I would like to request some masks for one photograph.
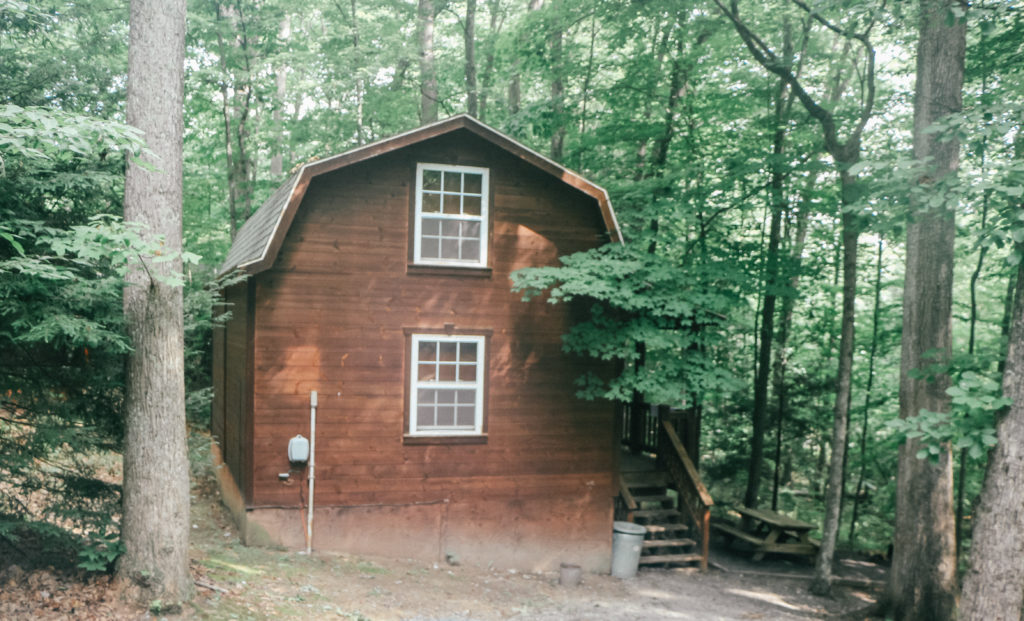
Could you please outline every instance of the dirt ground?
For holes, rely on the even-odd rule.
[[[287,551],[244,547],[211,485],[203,484],[193,492],[192,568],[197,582],[197,597],[178,611],[161,603],[143,611],[120,603],[108,577],[46,569],[23,569],[31,559],[0,558],[0,619],[80,619],[87,620],[172,618],[205,619],[318,619],[440,621],[486,621],[504,619],[552,621],[699,620],[785,620],[825,618],[861,609],[874,602],[885,570],[869,564],[846,562],[840,575],[857,586],[837,586],[834,598],[820,598],[807,593],[811,566],[772,558],[754,564],[743,554],[718,549],[711,559],[716,567],[704,574],[691,570],[642,570],[636,579],[621,580],[605,575],[585,574],[580,586],[559,586],[557,573],[526,573],[414,561],[314,553],[310,556]]]

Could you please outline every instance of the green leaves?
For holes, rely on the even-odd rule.
[[[578,381],[578,396],[590,399],[603,398],[625,401],[630,399],[633,391],[639,391],[652,403],[680,403],[697,395],[718,394],[736,389],[740,383],[727,368],[715,363],[714,350],[724,338],[724,328],[736,300],[724,282],[712,287],[701,281],[714,271],[691,265],[685,267],[663,256],[649,253],[639,244],[614,244],[562,258],[563,267],[528,268],[513,273],[513,290],[521,292],[526,302],[548,292],[548,303],[571,303],[587,319],[577,322],[563,338],[565,350],[601,360],[621,362],[623,372],[610,380],[589,374]]]
[[[946,389],[946,394],[950,396],[952,405],[950,413],[932,412],[922,409],[917,416],[892,420],[886,425],[905,439],[919,439],[922,446],[915,455],[920,459],[928,458],[937,461],[943,444],[950,444],[953,449],[966,449],[971,459],[982,459],[986,454],[987,450],[996,444],[995,417],[1002,409],[1009,406],[1013,401],[1002,396],[999,384],[996,380],[972,371],[965,371],[960,375],[955,384]]]

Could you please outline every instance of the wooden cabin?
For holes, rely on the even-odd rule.
[[[586,370],[612,371],[563,352],[561,338],[579,309],[538,300],[526,303],[510,290],[510,273],[523,267],[558,265],[558,257],[621,239],[606,191],[464,114],[304,166],[291,176],[242,227],[219,272],[242,270],[250,277],[224,291],[232,315],[215,333],[213,427],[225,501],[239,523],[246,543],[303,548],[306,544],[307,466],[289,463],[288,441],[298,434],[315,441],[315,474],[312,549],[430,560],[455,559],[477,565],[541,571],[569,561],[592,571],[607,571],[610,559],[614,497],[619,493],[614,404],[576,399],[573,381]],[[311,437],[311,391],[317,392],[315,438]]]

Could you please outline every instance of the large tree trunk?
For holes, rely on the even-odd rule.
[[[964,579],[963,599],[961,603],[961,618],[966,621],[1017,621],[1023,617],[1024,587],[1024,495],[1024,373],[1024,288],[1017,287],[1013,304],[1009,344],[1004,366],[1002,385],[1004,395],[1014,401],[1009,409],[997,422],[997,444],[991,455],[974,526],[971,553],[971,566]],[[1024,159],[1024,138],[1018,133],[1016,144],[1016,158]],[[1018,267],[1016,282],[1024,282],[1024,261]],[[1024,252],[1024,246],[1018,245],[1017,252]],[[1024,202],[1017,211],[1024,214]]]
[[[122,535],[125,550],[117,569],[127,597],[145,603],[158,598],[167,603],[189,600],[194,592],[188,562],[190,501],[184,399],[183,320],[182,288],[161,281],[160,277],[181,272],[184,42],[186,5],[184,0],[131,0],[127,122],[143,131],[152,156],[144,156],[153,167],[150,171],[134,163],[129,164],[125,184],[125,221],[143,224],[147,237],[163,236],[166,254],[177,258],[162,263],[150,262],[129,274],[124,293],[125,325],[134,345],[127,364]]]
[[[952,196],[941,206],[927,206],[927,200],[943,189],[936,183],[957,172],[959,161],[959,141],[925,131],[937,120],[961,109],[965,45],[965,21],[952,16],[963,6],[954,0],[921,0],[914,119],[914,157],[923,163],[928,158],[929,170],[916,181],[920,191],[911,194],[911,216],[908,228],[901,359],[900,418],[915,416],[923,409],[934,412],[949,411],[948,376],[940,373],[926,379],[910,377],[912,372],[949,361],[951,353],[951,313],[955,224],[949,204],[956,200]],[[887,600],[896,619],[938,621],[956,618],[956,578],[951,453],[947,445],[936,462],[916,458],[922,444],[915,437],[900,446],[893,562]]]
[[[971,566],[965,577],[960,619],[967,621],[1017,621],[1021,618],[1024,599],[1024,464],[1024,291],[1018,287],[1015,299],[1010,340],[1003,380],[1003,393],[1014,401],[1005,416],[997,422],[998,443],[991,456],[974,527],[971,551]],[[1022,278],[1023,262],[1018,270],[1018,282]]]
[[[435,11],[433,0],[419,0],[418,5],[420,69],[420,124],[432,123],[438,119],[438,89],[436,73],[434,43]]]

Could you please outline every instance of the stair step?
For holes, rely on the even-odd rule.
[[[651,487],[665,487],[668,482],[668,478],[667,473],[659,471],[652,471],[648,472],[640,472],[622,473],[623,479],[628,486],[632,488]]]
[[[632,511],[635,519],[659,519],[679,517],[681,514],[679,510],[675,509],[666,509],[649,509]]]
[[[644,525],[647,529],[648,534],[663,534],[669,532],[674,532],[689,531],[689,525],[678,523],[668,523],[666,524],[656,524]]]
[[[696,543],[694,540],[686,538],[682,538],[680,539],[651,539],[643,541],[642,548],[646,549],[668,547],[677,547],[692,546]]]
[[[673,497],[663,493],[664,494],[648,495],[634,495],[633,498],[638,504],[646,502],[649,503],[661,503],[671,501],[675,501]]]
[[[702,555],[693,553],[695,554],[650,555],[646,556],[640,556],[639,565],[645,565],[677,563],[693,563],[702,561]]]

